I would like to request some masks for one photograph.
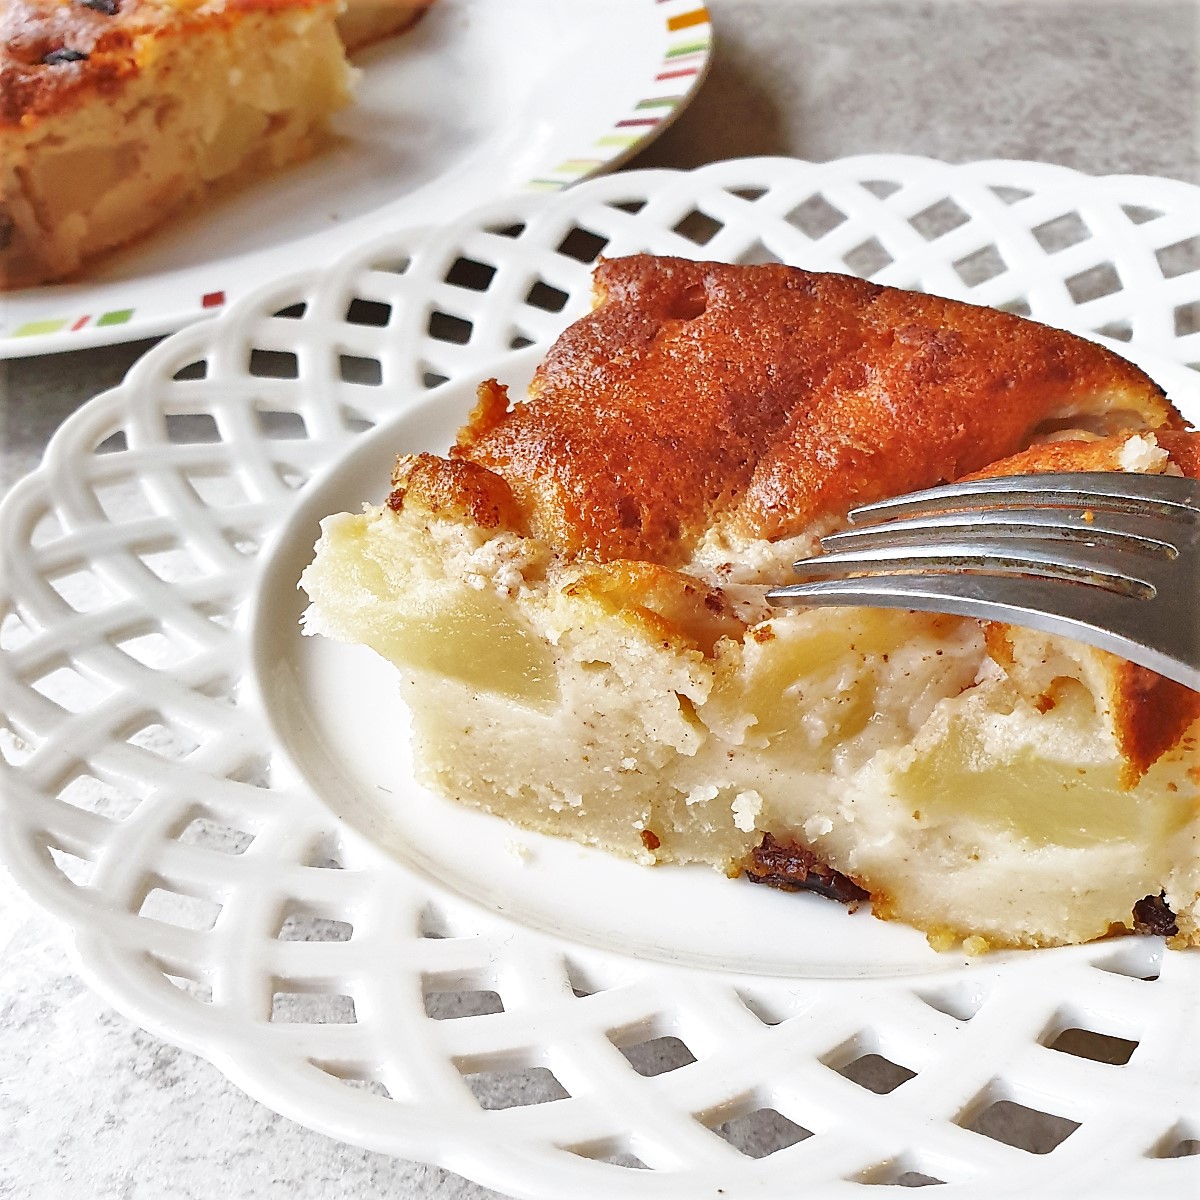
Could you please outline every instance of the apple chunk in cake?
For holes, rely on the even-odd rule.
[[[517,404],[492,380],[448,456],[401,456],[386,505],[328,518],[303,584],[310,597],[306,630],[367,645],[397,665],[412,710],[419,777],[436,790],[524,825],[650,863],[706,862],[732,875],[868,898],[876,914],[916,924],[938,944],[972,936],[975,945],[1034,946],[1087,941],[1121,929],[1151,930],[1200,945],[1200,696],[1147,671],[1062,638],[957,617],[859,608],[780,613],[763,596],[855,504],[973,473],[1081,469],[1200,472],[1200,440],[1144,374],[1101,347],[1005,313],[781,266],[740,267],[635,256],[598,267],[594,311],[564,332]]]

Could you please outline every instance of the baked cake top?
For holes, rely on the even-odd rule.
[[[1003,312],[842,276],[777,265],[742,266],[639,255],[602,262],[595,271],[595,308],[561,335],[538,369],[527,402],[510,405],[502,387],[487,387],[451,458],[484,468],[506,482],[524,524],[564,554],[680,565],[707,531],[717,526],[741,539],[775,540],[798,534],[861,503],[960,477],[1025,448],[1036,434],[1064,427],[1094,430],[1180,428],[1183,422],[1154,382],[1129,362],[1090,341]],[[461,473],[479,487],[480,473]]]
[[[330,0],[0,0],[0,27],[4,35],[0,47],[0,124],[28,126],[40,118],[69,109],[92,94],[109,95],[139,71],[155,52],[155,40],[170,33],[185,36],[192,30],[230,24],[247,12],[326,7]]]

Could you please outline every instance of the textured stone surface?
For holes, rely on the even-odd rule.
[[[821,160],[879,151],[924,155],[954,162],[1010,157],[1058,163],[1092,174],[1144,173],[1200,182],[1200,7],[1191,0],[796,0],[715,0],[709,5],[718,39],[710,75],[695,101],[661,139],[632,161],[631,166],[693,167],[716,159],[756,154],[776,154]]]
[[[745,154],[787,154],[819,160],[878,150],[918,154],[954,161],[1010,157],[1055,161],[1093,174],[1136,172],[1200,181],[1200,7],[1191,0],[895,0],[709,0],[719,38],[712,74],[692,107],[631,165],[685,167]],[[0,874],[0,1199],[7,1200],[313,1200],[352,1196],[358,1200],[483,1200],[496,1194],[443,1171],[370,1153],[313,1134],[246,1098],[207,1063],[141,1032],[84,987],[69,961],[64,934],[15,892]],[[148,344],[144,342],[0,365],[0,486],[6,487],[35,464],[52,429],[83,401],[117,382]]]

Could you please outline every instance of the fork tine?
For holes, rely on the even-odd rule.
[[[1136,516],[1126,513],[1094,513],[1089,510],[1020,507],[933,513],[855,527],[824,536],[820,543],[828,550],[880,548],[889,545],[909,545],[933,538],[968,538],[995,543],[1002,550],[1012,538],[1081,541],[1114,550],[1151,554],[1165,559],[1178,556],[1179,523],[1154,516]]]
[[[970,572],[976,575],[1022,575],[1072,581],[1148,599],[1157,591],[1144,562],[1117,564],[1111,552],[1088,553],[1089,547],[1076,548],[1073,544],[1014,539],[1000,543],[974,538],[957,542],[940,539],[924,544],[905,544],[844,550],[796,562],[793,569],[801,581],[843,578],[856,575],[887,573],[892,576],[922,572]]]
[[[1020,506],[1060,507],[1156,514],[1192,522],[1200,521],[1200,481],[1184,477],[1147,475],[1119,472],[1080,472],[1003,476],[953,483],[860,506],[848,515],[853,524],[868,524],[903,516],[962,508]]]
[[[1200,581],[1200,481],[1171,476],[1078,473],[1063,475],[1011,476],[950,485],[869,505],[851,514],[858,527],[821,539],[825,554],[794,564],[803,581],[768,591],[767,601],[781,605],[865,605],[941,612],[1035,628],[1077,639],[1144,666],[1200,692],[1200,627],[1195,604]]]
[[[1147,621],[1144,602],[1118,593],[1100,592],[1086,615],[1065,615],[1064,595],[1072,585],[1055,580],[1007,576],[983,576],[962,573],[931,576],[918,574],[863,577],[788,585],[766,593],[768,601],[781,606],[870,606],[931,611],[1021,625],[1083,641],[1134,662],[1200,692],[1200,622],[1173,623],[1169,632],[1182,637],[1183,647],[1165,629]]]

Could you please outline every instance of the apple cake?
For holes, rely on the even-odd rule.
[[[448,455],[402,454],[385,505],[329,517],[302,583],[310,598],[305,631],[367,645],[397,666],[413,718],[418,778],[436,791],[538,831],[576,839],[647,864],[699,862],[781,888],[813,888],[923,929],[935,946],[1026,947],[1082,942],[1125,930],[1167,934],[1177,944],[1200,945],[1200,695],[1102,651],[1047,634],[955,616],[865,608],[778,610],[764,599],[855,505],[974,473],[1085,469],[1200,473],[1200,440],[1149,377],[1104,347],[1010,314],[840,276],[774,265],[738,266],[633,255],[596,268],[594,310],[562,333],[521,398],[490,380]]]
[[[0,0],[0,246],[0,286],[10,289],[69,278],[96,257],[145,233],[220,185],[233,185],[311,156],[327,139],[330,116],[350,100],[354,71],[346,61],[343,41],[352,48],[408,26],[428,5],[330,0]]]

